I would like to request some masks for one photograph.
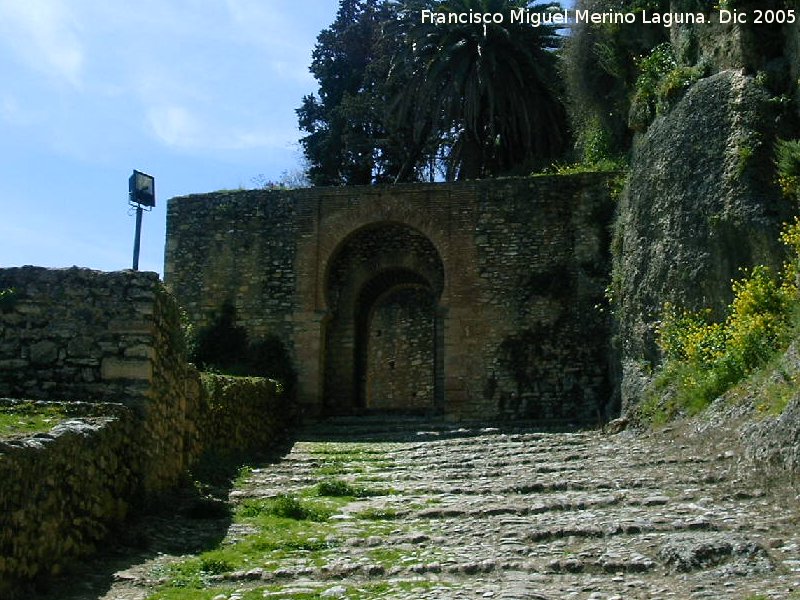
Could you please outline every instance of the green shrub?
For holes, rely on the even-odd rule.
[[[210,325],[198,329],[195,334],[189,327],[185,328],[195,337],[186,344],[191,351],[189,358],[201,369],[229,375],[265,377],[279,381],[286,392],[291,396],[295,387],[297,375],[287,349],[281,340],[275,335],[268,335],[258,340],[250,340],[245,328],[236,324],[236,315],[234,306],[229,302],[225,302],[213,316]]]
[[[784,195],[788,197],[796,196],[800,188],[798,184],[800,181],[800,140],[778,140],[776,147],[776,157],[777,181]]]
[[[590,119],[578,133],[577,145],[580,149],[581,153],[582,162],[586,164],[598,164],[613,158],[615,154],[614,147],[614,143],[611,134],[603,124],[600,119],[596,117]]]
[[[668,41],[653,48],[650,54],[638,60],[639,75],[636,81],[629,119],[631,128],[643,131],[657,115],[665,113],[680,98],[691,85],[704,76],[706,69],[703,65],[691,66],[679,65],[672,46]]]
[[[678,66],[673,51],[672,45],[667,41],[653,48],[649,55],[640,58],[637,62],[639,74],[635,84],[634,95],[632,102],[631,113],[634,128],[645,127],[655,117],[660,85],[662,80],[667,74]]]
[[[666,360],[656,380],[655,396],[644,402],[640,412],[647,419],[656,422],[666,420],[680,413],[695,414],[751,373],[771,360],[779,351],[787,346],[796,329],[796,316],[800,307],[798,296],[797,277],[800,252],[800,220],[783,228],[782,241],[794,249],[794,259],[786,264],[780,277],[766,266],[757,266],[732,284],[733,298],[724,321],[713,321],[709,310],[695,311],[678,311],[672,304],[665,304],[657,333],[659,346]],[[674,393],[666,403],[659,399],[669,387]]]
[[[797,288],[785,281],[779,281],[768,267],[758,266],[752,270],[749,276],[733,283],[734,297],[725,326],[728,332],[727,351],[734,359],[740,363],[743,371],[748,371],[765,363],[776,351],[788,343],[792,315],[797,303]]]

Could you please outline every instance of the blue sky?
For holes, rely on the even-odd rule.
[[[134,168],[155,176],[158,207],[144,216],[140,269],[162,272],[166,200],[172,196],[251,186],[259,174],[274,180],[300,165],[295,113],[303,95],[317,90],[308,68],[316,36],[335,19],[338,0],[140,0],[134,3],[115,0],[0,0],[0,266],[38,265],[56,267],[77,265],[106,270],[130,268],[135,223],[127,205],[127,180]]]
[[[30,264],[52,267],[82,266],[104,270],[130,269],[135,221],[127,204],[127,180],[134,168],[156,177],[157,207],[144,215],[140,269],[162,272],[167,198],[180,195],[255,186],[257,177],[278,180],[283,173],[301,169],[295,111],[303,96],[318,89],[308,69],[317,34],[334,21],[339,0],[140,0],[134,3],[117,0],[0,0],[0,267]]]

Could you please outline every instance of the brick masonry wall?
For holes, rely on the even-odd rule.
[[[377,302],[399,286],[414,284],[425,287],[436,299],[441,295],[444,283],[443,265],[436,249],[428,239],[418,231],[399,224],[390,223],[365,228],[348,238],[338,250],[336,258],[329,266],[326,294],[330,316],[325,325],[326,353],[324,403],[327,409],[337,411],[359,408],[404,408],[396,402],[379,396],[385,393],[407,401],[415,396],[410,388],[404,390],[378,385],[367,371],[376,361],[374,349],[369,346],[378,325],[372,316]],[[408,372],[410,367],[405,361],[406,356],[394,358],[395,375]],[[399,341],[399,335],[384,327],[391,340]],[[380,381],[400,383],[396,378],[384,378]],[[405,408],[421,408],[416,404]]]
[[[358,322],[365,308],[356,302],[385,272],[406,273],[396,279],[397,286],[415,283],[429,287],[436,298],[435,397],[450,418],[531,418],[546,421],[587,422],[603,417],[608,396],[608,322],[597,309],[609,280],[609,227],[613,210],[605,175],[587,174],[458,183],[217,193],[169,200],[165,265],[165,282],[196,324],[203,324],[227,299],[236,307],[239,322],[255,339],[270,332],[280,337],[289,348],[299,375],[298,396],[308,412],[349,412],[362,407]],[[378,242],[363,263],[349,260],[354,247],[371,237]],[[392,231],[402,231],[428,249],[422,254]],[[425,264],[440,265],[440,280]],[[343,305],[342,296],[356,299]]]

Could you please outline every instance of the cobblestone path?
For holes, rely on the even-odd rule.
[[[789,487],[762,490],[738,463],[733,453],[671,441],[670,433],[608,436],[597,432],[556,434],[405,422],[400,431],[374,431],[354,420],[304,429],[292,449],[279,463],[255,470],[231,492],[231,501],[241,508],[281,495],[306,497],[324,481],[361,497],[339,498],[328,520],[308,524],[315,527],[304,543],[264,550],[260,555],[249,555],[248,564],[206,570],[203,590],[183,597],[234,600],[261,598],[393,598],[397,599],[498,598],[540,599],[723,598],[750,599],[800,597],[800,538],[798,498]],[[161,557],[123,573],[105,598],[144,598],[153,593],[155,564],[176,560],[172,557]],[[236,521],[228,530],[221,548],[246,543],[255,526]],[[159,598],[173,598],[162,587]]]

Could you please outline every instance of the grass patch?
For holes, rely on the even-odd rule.
[[[328,477],[345,474],[349,472],[363,472],[363,468],[348,468],[344,462],[338,461],[334,461],[314,469],[314,474],[323,477]]]
[[[280,495],[274,498],[247,500],[242,503],[237,510],[237,515],[246,521],[262,517],[275,517],[300,521],[307,520],[317,522],[327,521],[335,511],[328,505],[287,495]]]
[[[363,498],[388,495],[394,493],[392,489],[366,487],[353,484],[341,479],[329,479],[319,482],[315,487],[316,495],[324,497],[351,498]]]
[[[31,402],[26,402],[12,406],[0,407],[0,437],[4,437],[14,435],[39,433],[48,431],[66,416],[64,409],[60,406],[48,406],[38,405]]]
[[[396,510],[391,508],[386,508],[380,509],[371,507],[355,513],[355,516],[360,519],[373,521],[392,520],[396,519],[400,516]]]
[[[786,374],[779,370],[778,373],[780,379],[770,381],[761,388],[756,407],[757,411],[762,415],[766,417],[775,417],[780,416],[797,392],[799,382],[797,376],[791,377],[786,376]]]
[[[368,550],[366,555],[374,563],[379,564],[385,567],[392,567],[401,564],[402,559],[409,557],[409,552],[398,548],[380,547]]]
[[[233,543],[205,552],[169,567],[165,573],[167,581],[152,598],[165,598],[182,597],[167,595],[170,589],[201,590],[213,584],[212,577],[239,570],[258,568],[278,568],[289,558],[302,556],[307,561],[336,547],[330,540],[335,528],[328,524],[275,516],[261,512],[246,519],[257,525],[257,531]]]
[[[206,590],[197,589],[175,588],[165,588],[149,596],[147,600],[211,600],[222,592],[219,588]]]
[[[300,564],[312,567],[320,567],[328,564],[336,553],[341,533],[336,522],[330,518],[356,499],[395,493],[379,484],[372,485],[346,479],[353,474],[388,462],[382,449],[368,448],[361,445],[332,443],[313,446],[310,453],[322,463],[317,471],[321,477],[316,484],[294,492],[270,498],[251,498],[243,501],[233,510],[232,521],[243,526],[217,547],[167,567],[159,575],[165,582],[148,600],[167,600],[212,599],[221,594],[229,595],[237,588],[243,600],[263,598],[265,592],[282,592],[287,583],[241,589],[241,583],[229,582],[219,577],[231,572],[262,569],[268,572]],[[398,525],[392,521],[399,516],[393,508],[367,508],[356,515],[364,535],[386,535]],[[348,585],[346,597],[367,599],[391,596],[403,587],[403,582],[364,582],[360,585]],[[236,487],[247,489],[252,470],[245,466],[237,471],[214,460],[211,466],[225,466],[224,472],[235,482]],[[331,583],[313,590],[285,593],[285,598],[319,598],[321,593],[335,584]],[[409,556],[408,552],[391,550],[382,557],[386,565]],[[424,589],[427,584],[421,583],[408,590]]]
[[[337,476],[357,473],[361,474],[378,469],[390,469],[394,466],[394,462],[386,457],[384,449],[380,448],[369,447],[362,444],[353,444],[323,443],[314,445],[309,452],[313,457],[319,459],[322,463],[312,471],[320,477],[333,478]]]

